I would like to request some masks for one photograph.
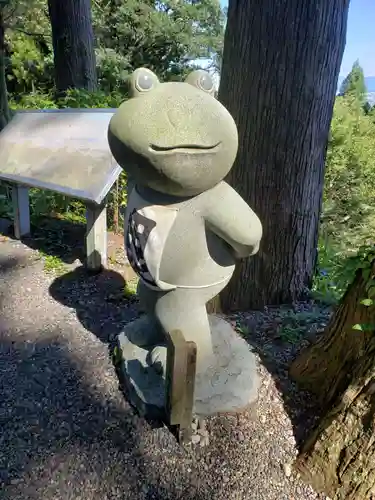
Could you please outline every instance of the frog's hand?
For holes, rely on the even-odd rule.
[[[207,194],[204,217],[208,228],[225,241],[232,247],[237,258],[243,258],[254,254],[258,251],[260,242],[262,235],[262,226],[258,217],[237,192],[230,185],[223,181]]]

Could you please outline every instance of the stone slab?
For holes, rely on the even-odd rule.
[[[108,125],[115,109],[73,109],[18,111],[7,126],[0,132],[0,179],[25,186],[51,190],[72,197],[99,204],[103,203],[104,199],[122,170],[113,157],[109,148],[107,136]]]
[[[220,413],[239,412],[255,402],[258,396],[259,382],[255,357],[246,341],[237,335],[229,323],[218,316],[210,315],[210,321],[216,364],[207,368],[206,372],[196,375],[194,403],[194,414],[202,418]],[[143,416],[159,419],[165,417],[165,383],[164,376],[156,372],[154,368],[149,366],[149,351],[133,344],[126,338],[126,330],[118,337],[118,344],[123,356],[122,369],[128,398]],[[166,351],[166,347],[161,346]]]

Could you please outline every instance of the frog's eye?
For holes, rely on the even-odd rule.
[[[209,73],[203,70],[196,70],[189,74],[185,80],[185,82],[190,84],[206,92],[206,93],[213,94],[215,90],[214,83],[212,78]]]
[[[154,89],[159,83],[157,76],[150,70],[146,68],[139,68],[133,72],[130,78],[130,93],[132,97],[134,97],[142,93],[148,92]]]

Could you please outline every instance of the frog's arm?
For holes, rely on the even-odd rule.
[[[259,250],[259,245],[262,235],[262,224],[257,216],[237,192],[230,185],[223,181],[209,192],[205,192],[207,196],[205,205],[204,216],[205,221],[209,229],[225,241],[232,247],[237,258],[244,258],[254,254]]]

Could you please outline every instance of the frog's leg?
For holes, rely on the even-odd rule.
[[[209,322],[205,304],[211,298],[217,294],[216,287],[212,287],[211,290],[206,289],[202,292],[196,289],[184,289],[180,288],[165,293],[159,296],[155,306],[155,315],[163,330],[166,334],[174,330],[180,330],[183,334],[186,341],[194,341],[197,347],[197,373],[201,372],[214,363],[214,358],[212,340]],[[156,357],[161,361],[161,348],[156,348],[155,352],[152,353],[151,358]]]
[[[126,337],[134,344],[141,347],[151,348],[159,344],[164,342],[164,334],[156,317],[154,312],[156,303],[160,292],[156,292],[148,288],[140,281],[138,285],[137,292],[140,302],[141,310],[145,313],[141,317],[126,325],[125,330]]]

